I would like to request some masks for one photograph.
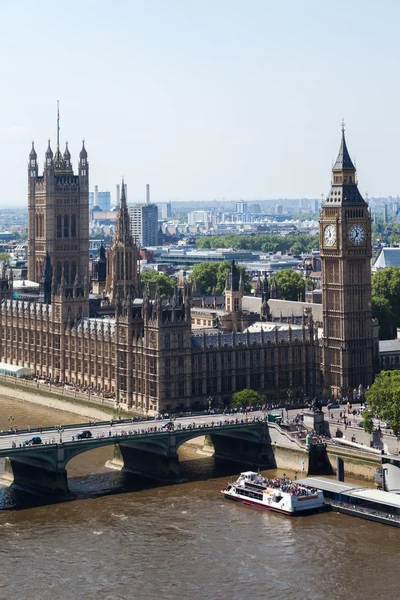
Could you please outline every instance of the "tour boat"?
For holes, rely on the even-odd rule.
[[[249,471],[242,472],[236,482],[229,483],[221,492],[226,498],[253,506],[292,516],[316,512],[326,507],[324,501],[323,492],[320,490],[307,488],[288,478],[276,479],[266,479],[256,472]]]

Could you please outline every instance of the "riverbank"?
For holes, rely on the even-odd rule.
[[[95,405],[80,399],[58,394],[52,390],[32,389],[16,381],[0,379],[0,395],[8,398],[31,403],[83,416],[92,419],[106,420],[111,417],[115,418],[118,415],[132,414],[121,410],[116,410],[114,406],[100,405]]]

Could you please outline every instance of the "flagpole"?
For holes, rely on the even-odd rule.
[[[57,101],[57,148],[59,148],[59,133],[60,129],[59,124],[59,101]]]

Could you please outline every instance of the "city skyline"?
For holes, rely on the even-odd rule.
[[[399,56],[396,27],[400,6],[386,0],[380,7],[371,2],[337,3],[335,9],[313,1],[301,6],[291,0],[280,5],[255,0],[249,8],[238,2],[203,3],[201,7],[179,1],[146,3],[119,1],[111,6],[105,2],[70,2],[69,12],[76,15],[73,31],[61,8],[43,0],[40,10],[24,0],[17,5],[3,2],[0,13],[8,26],[0,38],[0,51],[9,58],[0,68],[4,91],[0,101],[2,143],[0,150],[0,163],[3,168],[3,195],[0,206],[23,206],[26,201],[26,185],[20,173],[27,160],[33,138],[41,169],[49,136],[56,151],[57,103],[60,99],[61,149],[68,140],[73,164],[77,165],[79,150],[85,137],[91,166],[91,187],[95,183],[102,189],[111,189],[123,174],[130,185],[130,202],[143,201],[147,182],[151,184],[153,202],[187,200],[256,200],[279,198],[319,198],[328,192],[325,166],[334,160],[339,140],[341,118],[346,119],[349,150],[360,165],[361,192],[374,196],[398,196],[400,185],[397,176],[397,142],[400,126],[397,114],[395,73]],[[385,11],[385,22],[378,18]]]

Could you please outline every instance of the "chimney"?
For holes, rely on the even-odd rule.
[[[120,186],[118,183],[116,186],[116,205],[119,206],[120,202]]]
[[[150,203],[150,185],[148,184],[146,184],[146,204],[149,205]]]
[[[98,206],[98,187],[99,186],[95,185],[94,192],[94,205],[97,206]]]

